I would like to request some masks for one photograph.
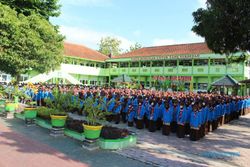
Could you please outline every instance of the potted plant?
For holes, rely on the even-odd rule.
[[[53,109],[46,107],[41,107],[37,108],[37,117],[38,117],[45,120],[50,120],[50,116],[53,111]]]
[[[47,98],[49,99],[45,99],[45,102],[48,108],[53,109],[50,112],[51,123],[52,127],[61,128],[65,126],[67,115],[65,111],[66,106],[67,108],[68,98],[69,96],[66,94],[60,93],[58,89],[56,87],[53,91],[53,99]]]
[[[84,130],[84,134],[86,139],[95,140],[93,139],[98,139],[100,136],[101,131],[103,126],[102,127],[101,121],[105,120],[106,116],[106,115],[111,114],[107,112],[106,106],[103,100],[101,99],[94,100],[93,98],[87,98],[84,103],[84,112],[86,116],[86,121],[87,121],[86,125],[85,123],[83,124]]]
[[[66,98],[68,99],[67,103],[66,112],[68,112],[75,113],[75,111],[78,115],[82,115],[83,113],[83,104],[80,98],[74,96],[70,94],[68,94]],[[68,96],[69,95],[71,96]]]
[[[25,107],[24,110],[24,116],[26,120],[28,119],[32,119],[36,118],[37,114],[37,108],[35,106],[36,102],[30,102],[28,103],[29,107]]]
[[[3,87],[4,86],[0,86],[0,113],[2,113],[4,111],[6,100],[4,99],[5,91]]]

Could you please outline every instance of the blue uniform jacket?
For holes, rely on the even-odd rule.
[[[180,106],[178,104],[175,108],[173,105],[173,114],[172,118],[173,116],[173,121],[177,122],[177,115],[180,109]]]
[[[161,105],[163,118],[163,122],[164,124],[168,124],[168,125],[172,122],[173,116],[172,118],[173,114],[173,107],[171,106],[170,105],[168,109],[165,109],[167,108],[163,105]]]
[[[186,123],[186,119],[187,109],[185,105],[184,105],[182,109],[181,110],[180,106],[177,112],[177,123],[181,125],[184,125]]]
[[[135,115],[135,111],[133,107],[132,106],[131,111],[129,108],[127,115],[127,119],[130,123],[131,122],[134,120]]]
[[[156,106],[149,105],[148,110],[149,111],[148,118],[150,120],[156,121],[158,119],[159,111],[160,113],[159,107],[154,107]]]
[[[111,98],[109,102],[108,103],[107,110],[108,112],[112,112],[113,109],[115,105],[115,101],[114,98]]]
[[[190,123],[190,127],[196,129],[200,128],[199,127],[199,118],[198,113],[200,112],[196,112],[192,111],[191,114]]]
[[[121,104],[117,105],[119,106],[114,106],[113,111],[113,113],[118,114],[120,113],[122,108]]]

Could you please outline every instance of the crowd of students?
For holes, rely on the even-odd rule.
[[[109,88],[93,87],[63,86],[59,86],[59,91],[62,93],[72,93],[73,99],[81,100],[84,107],[84,101],[88,98],[92,98],[97,102],[95,104],[102,103],[100,110],[108,109],[106,111],[113,113],[106,117],[107,121],[113,121],[117,124],[121,122],[126,123],[130,126],[134,126],[139,129],[147,128],[151,133],[161,129],[163,135],[168,135],[175,132],[180,139],[188,135],[191,140],[198,140],[206,135],[209,131],[213,131],[219,126],[229,122],[234,119],[238,119],[240,115],[244,114],[248,111],[247,108],[250,107],[250,100],[248,96],[236,96],[222,95],[210,93],[200,93],[169,92],[143,89],[139,90]],[[37,85],[34,92],[34,88],[27,86],[24,92],[38,102],[37,105],[45,105],[44,99],[49,98],[53,98],[53,90],[56,86],[43,86]]]

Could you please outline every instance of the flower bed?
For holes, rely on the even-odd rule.
[[[65,129],[64,132],[65,135],[80,141],[83,141],[84,139],[85,138],[83,133],[79,133],[75,131],[69,129]]]
[[[133,146],[135,146],[137,141],[137,137],[136,136],[131,134],[131,135],[128,136],[124,138],[116,139],[106,139],[100,138],[98,142],[101,149],[109,149],[107,150],[121,149]]]
[[[15,113],[14,115],[15,117],[20,119],[25,120],[25,118],[24,114],[20,113]]]
[[[100,148],[105,149],[113,150],[114,149],[120,149],[133,146],[136,145],[137,139],[135,135],[127,130],[128,129],[122,129],[114,127],[106,126],[104,126],[101,133],[101,137],[98,142],[100,147]]]
[[[101,149],[113,150],[117,149],[121,149],[134,146],[136,145],[137,139],[136,135],[130,132],[126,129],[122,129],[114,127],[108,126],[104,126],[101,133],[101,137],[98,140],[98,144]],[[83,133],[82,124],[83,121],[68,119],[67,122],[66,127],[64,131],[64,135],[80,141],[83,141],[85,138]],[[48,129],[49,129],[53,128],[49,120],[42,119],[40,118],[36,118],[36,124],[41,127]],[[19,119],[25,120],[24,114],[20,113],[15,113],[15,117]]]
[[[38,118],[36,118],[36,124],[40,126],[41,127],[48,129],[51,129],[52,127],[52,126],[49,121]]]

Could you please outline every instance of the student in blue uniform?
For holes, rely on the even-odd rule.
[[[201,124],[202,122],[201,127],[201,137],[204,137],[208,132],[207,128],[208,114],[208,108],[206,103],[207,99],[204,99],[202,105],[202,119]]]
[[[160,110],[159,109],[158,104],[155,104],[155,101],[151,101],[151,103],[149,107],[148,108],[149,113],[148,117],[149,121],[149,126],[148,130],[151,132],[155,132],[157,128],[156,125],[157,127],[157,119],[159,118],[159,114]]]
[[[41,106],[41,105],[42,91],[40,87],[39,89],[35,97],[36,97],[37,105],[37,106]]]
[[[133,126],[135,114],[135,111],[132,104],[129,104],[128,108],[127,115],[128,126],[131,127]]]
[[[136,128],[139,129],[143,129],[144,127],[144,122],[143,118],[144,120],[144,115],[146,111],[145,107],[142,105],[142,101],[139,101],[138,106],[136,109],[136,114],[135,112],[136,116],[135,114],[136,120]]]
[[[173,99],[173,114],[172,119],[173,117],[171,124],[170,123],[171,128],[171,132],[174,133],[176,132],[177,128],[177,114],[179,110],[179,103],[177,99]]]
[[[122,107],[121,104],[119,95],[116,96],[115,104],[113,110],[113,116],[115,123],[115,124],[119,124],[120,120],[120,115]]]
[[[181,99],[179,107],[177,111],[177,132],[176,134],[178,138],[184,138],[185,136],[185,127],[186,119],[187,109],[185,105],[185,100],[183,99]]]
[[[170,106],[169,102],[167,99],[163,104],[162,102],[161,109],[162,107],[162,112],[163,118],[162,116],[163,121],[162,134],[165,135],[169,135],[170,133],[170,123],[172,122],[173,116],[173,106]]]
[[[226,110],[224,110],[225,112],[225,123],[229,123],[230,121],[230,117],[231,109],[230,102],[227,98],[226,103]]]
[[[190,140],[195,141],[199,140],[199,111],[198,102],[194,102],[192,109],[190,120]]]
[[[111,114],[106,116],[106,120],[109,122],[111,122],[113,119],[113,114],[112,116],[113,109],[115,105],[115,100],[110,93],[107,99],[107,111],[111,113]]]
[[[143,105],[145,109],[144,120],[145,129],[146,128],[150,127],[149,126],[149,118],[148,120],[149,113],[148,109],[150,104],[149,103],[149,97],[146,96],[143,100]]]
[[[211,130],[212,123],[213,119],[214,109],[214,102],[211,100],[209,100],[208,105],[208,115],[207,128],[207,132],[210,132]]]
[[[186,100],[185,104],[187,112],[186,111],[186,116],[185,131],[185,135],[189,135],[190,133],[190,119],[192,110],[192,106],[191,103],[192,103],[190,98],[186,99]]]
[[[225,105],[224,107],[224,102],[222,99],[221,103],[219,102],[217,103],[214,109],[213,119],[212,124],[212,131],[216,130],[218,128],[218,124],[220,119],[220,116],[223,112],[224,114],[224,109],[226,109]]]
[[[156,125],[156,129],[158,130],[162,130],[161,129],[163,123],[162,122],[162,113],[161,109],[163,109],[161,107],[162,103],[162,99],[158,97],[157,100],[157,102],[155,106],[155,111],[157,115]]]
[[[122,108],[121,113],[123,123],[126,123],[127,122],[127,118],[128,106],[129,108],[130,101],[127,95],[122,99],[121,106],[122,104]]]

